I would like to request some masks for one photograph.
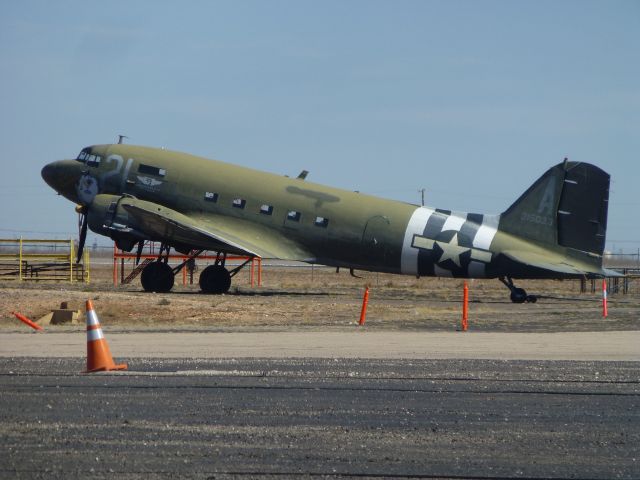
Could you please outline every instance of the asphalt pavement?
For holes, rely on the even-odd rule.
[[[0,357],[0,478],[290,478],[309,477],[332,478],[392,477],[455,478],[640,478],[640,375],[637,362],[303,358],[183,359],[117,358],[131,363],[128,373],[82,375],[84,358]]]

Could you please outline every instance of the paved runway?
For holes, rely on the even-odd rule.
[[[125,358],[133,370],[120,374],[78,375],[84,364],[83,358],[0,357],[0,478],[221,478],[266,476],[270,478],[316,477],[545,478],[640,478],[640,376],[637,362],[562,361],[321,359],[173,359]]]

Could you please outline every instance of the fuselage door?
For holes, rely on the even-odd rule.
[[[387,237],[389,233],[390,221],[388,217],[381,215],[377,215],[368,219],[365,225],[362,237],[362,262],[366,265],[385,265],[388,251]]]

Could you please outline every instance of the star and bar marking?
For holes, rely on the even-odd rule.
[[[467,252],[471,251],[471,259],[487,263],[491,261],[492,255],[490,251],[486,250],[461,246],[458,239],[458,232],[456,232],[449,242],[436,240],[420,235],[414,234],[411,246],[421,250],[433,251],[435,244],[443,251],[436,263],[440,264],[450,259],[458,268],[462,267],[460,260],[460,256]]]

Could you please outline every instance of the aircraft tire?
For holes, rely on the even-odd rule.
[[[141,283],[144,290],[150,292],[165,293],[170,291],[174,284],[174,277],[172,269],[166,263],[157,261],[151,263],[144,268],[141,275]]]
[[[538,299],[539,298],[535,295],[528,295],[526,301],[526,302],[531,303],[536,303]]]
[[[222,294],[228,292],[231,285],[231,277],[227,269],[220,265],[210,265],[203,270],[199,278],[199,284],[202,292],[210,294]]]
[[[523,303],[528,300],[526,299],[528,298],[525,290],[521,288],[513,288],[511,291],[510,298],[513,303]]]

